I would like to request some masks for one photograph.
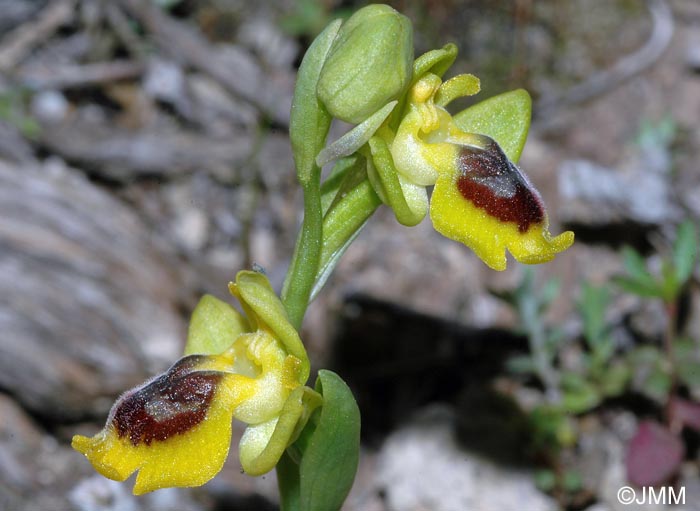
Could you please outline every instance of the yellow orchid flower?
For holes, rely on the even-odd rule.
[[[235,339],[222,353],[212,353],[204,345],[217,346],[213,351],[220,351],[221,339],[205,342],[191,331],[186,352],[201,349],[210,353],[186,355],[163,374],[122,395],[113,406],[103,430],[91,438],[75,435],[71,445],[87,457],[98,472],[111,479],[123,481],[138,470],[134,491],[137,495],[165,487],[202,485],[220,471],[227,456],[231,439],[231,423],[233,417],[250,424],[240,442],[240,459],[244,470],[251,475],[260,475],[274,468],[284,450],[295,440],[313,409],[321,404],[322,397],[304,385],[309,375],[308,359],[295,329],[288,322],[283,306],[262,273],[240,272],[230,288],[247,313],[247,320],[227,304],[206,296],[193,314],[193,324],[213,306],[217,308],[216,316],[207,318],[207,327],[222,335]],[[225,327],[217,331],[217,324]]]
[[[479,80],[470,75],[459,75],[444,83],[437,75],[428,72],[417,81],[409,92],[407,109],[394,136],[387,129],[377,134],[384,140],[390,140],[389,147],[404,197],[410,209],[417,212],[413,219],[420,221],[428,208],[427,194],[415,190],[430,185],[435,185],[430,204],[430,216],[437,231],[468,246],[491,268],[503,271],[506,267],[506,249],[519,261],[529,264],[547,262],[573,243],[574,234],[567,231],[553,238],[548,231],[548,220],[541,197],[525,176],[506,156],[497,143],[488,136],[464,132],[444,107],[457,97],[475,94],[479,89]],[[375,185],[378,194],[384,199],[382,186]],[[373,149],[374,166],[378,156]],[[370,171],[370,182],[377,182]]]

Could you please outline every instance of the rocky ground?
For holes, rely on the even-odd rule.
[[[116,395],[168,366],[182,351],[189,312],[204,291],[225,298],[227,283],[239,268],[263,265],[276,289],[282,283],[300,220],[301,203],[286,132],[296,65],[316,21],[302,17],[301,3],[318,6],[321,23],[335,2],[167,2],[169,9],[138,1],[55,0],[48,2],[0,0],[0,269],[0,509],[119,511],[277,509],[275,474],[253,479],[241,474],[234,445],[223,473],[203,488],[163,490],[137,500],[128,486],[102,479],[68,444],[73,433],[93,433],[100,427]],[[416,42],[421,51],[454,39],[463,51],[456,70],[474,72],[488,85],[483,95],[525,85],[535,94],[536,119],[521,162],[549,206],[553,234],[573,227],[579,240],[570,251],[536,271],[536,282],[558,277],[562,288],[546,319],[575,337],[582,327],[572,310],[582,282],[605,283],[622,268],[618,249],[627,243],[650,253],[664,244],[681,218],[700,218],[700,5],[692,0],[670,0],[671,28],[652,24],[644,2],[578,2],[562,7],[555,2],[395,2],[418,23]],[[390,211],[381,209],[345,255],[324,292],[310,309],[302,332],[316,367],[335,367],[353,386],[363,411],[364,445],[358,479],[345,507],[349,511],[557,509],[557,501],[536,488],[530,466],[503,464],[474,446],[494,425],[476,400],[496,384],[507,356],[527,349],[524,340],[513,333],[515,314],[489,291],[515,287],[524,269],[515,263],[500,275],[490,271],[467,249],[438,235],[427,220],[411,230],[397,225]],[[639,418],[628,412],[615,409],[587,419],[579,447],[581,473],[598,492],[586,501],[589,511],[619,510],[615,492],[624,482],[623,450]],[[659,338],[665,327],[663,313],[630,296],[619,296],[611,303],[610,321],[646,338]],[[628,77],[618,63],[646,44],[654,30],[661,30],[656,55]],[[686,510],[699,509],[698,461],[689,460],[678,477],[686,488]],[[697,285],[688,303],[686,334],[700,337]],[[607,68],[623,75],[596,93],[594,77]],[[589,83],[590,97],[566,95],[579,83]],[[370,346],[377,357],[363,357]]]

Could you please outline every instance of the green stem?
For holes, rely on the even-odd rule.
[[[309,301],[319,267],[323,238],[323,220],[321,204],[320,182],[320,169],[316,168],[316,174],[304,188],[304,217],[299,238],[295,247],[294,253],[282,292],[282,301],[287,311],[291,323],[298,330],[301,326]]]
[[[676,393],[678,385],[678,373],[676,365],[676,360],[673,343],[676,336],[676,325],[678,317],[678,309],[677,298],[673,298],[664,302],[667,319],[667,326],[664,333],[663,340],[665,355],[670,367],[670,374],[671,382],[668,395],[664,409],[665,418],[669,427],[673,427],[671,403],[673,398]]]

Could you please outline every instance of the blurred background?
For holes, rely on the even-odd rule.
[[[547,265],[529,269],[512,261],[504,273],[491,272],[468,249],[437,234],[428,221],[410,230],[397,224],[390,210],[380,209],[345,255],[321,296],[311,305],[302,333],[316,368],[331,367],[349,381],[363,412],[363,447],[358,478],[345,506],[346,511],[569,510],[665,509],[663,505],[621,506],[616,492],[624,485],[684,488],[685,510],[700,510],[700,307],[696,266],[696,220],[700,214],[700,3],[695,0],[408,0],[389,3],[414,21],[416,55],[451,41],[461,50],[453,71],[479,75],[483,90],[474,100],[523,86],[534,96],[534,123],[520,163],[548,204],[552,234],[574,229],[576,245]],[[332,18],[348,16],[365,2],[326,0],[272,1],[201,0],[0,0],[0,509],[52,511],[277,510],[275,473],[256,479],[241,474],[235,441],[223,472],[203,488],[162,490],[138,499],[130,495],[131,485],[104,480],[69,444],[73,433],[94,434],[103,424],[111,404],[120,393],[170,365],[182,353],[189,314],[203,292],[227,299],[227,283],[239,269],[259,264],[280,289],[300,222],[301,202],[287,136],[289,108],[297,66],[310,41]],[[334,126],[332,140],[348,126]]]

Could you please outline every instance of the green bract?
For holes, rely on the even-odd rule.
[[[355,124],[362,122],[389,102],[399,97],[407,88],[411,80],[413,59],[412,26],[409,19],[387,5],[370,5],[358,11],[341,27],[323,67],[317,89],[318,97],[333,117]]]

